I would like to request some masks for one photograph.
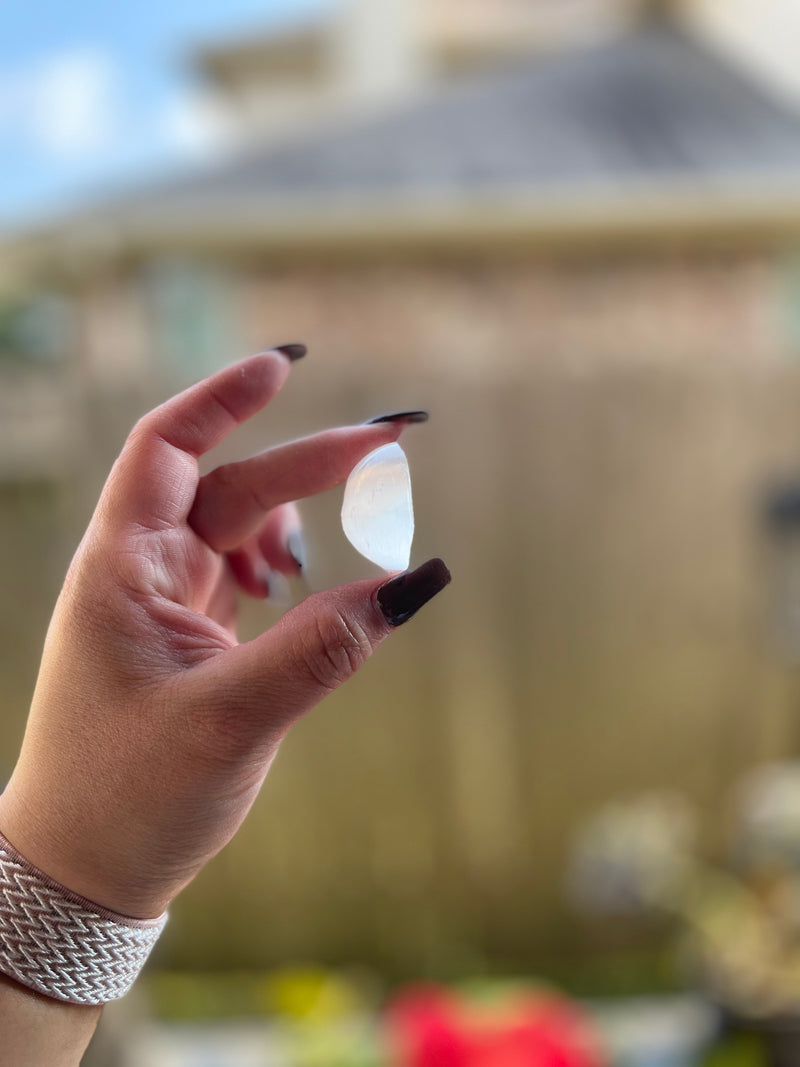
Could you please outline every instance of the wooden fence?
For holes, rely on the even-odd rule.
[[[800,736],[800,689],[769,643],[763,612],[766,581],[759,515],[765,489],[774,478],[800,472],[800,372],[790,367],[755,372],[738,369],[518,373],[502,382],[454,380],[433,367],[413,384],[434,417],[404,438],[413,471],[418,531],[413,560],[440,553],[454,572],[453,586],[381,650],[356,679],[300,724],[288,740],[250,817],[238,836],[177,903],[156,959],[174,966],[248,966],[302,959],[369,962],[398,975],[460,973],[487,967],[528,967],[545,952],[566,951],[580,940],[561,891],[571,833],[599,803],[654,788],[681,789],[705,811],[708,848],[722,847],[728,788],[745,767],[792,752]],[[85,467],[61,487],[5,490],[0,517],[2,691],[1,758],[8,768],[19,737],[46,620],[66,561],[131,414],[109,409]],[[316,383],[308,366],[274,408],[227,449],[241,452],[345,418],[362,418],[392,405],[378,372]],[[370,573],[343,540],[338,521],[339,493],[331,493],[305,506],[312,586]],[[250,605],[245,629],[252,633],[276,616],[268,605]]]

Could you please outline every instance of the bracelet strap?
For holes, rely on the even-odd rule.
[[[134,982],[165,925],[167,914],[152,920],[138,920],[112,912],[72,892],[26,861],[0,833],[0,971],[44,995],[77,1004],[96,1005],[124,996]]]

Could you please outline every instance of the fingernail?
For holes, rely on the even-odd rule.
[[[284,575],[279,572],[267,569],[265,572],[263,580],[267,590],[267,597],[274,603],[280,605],[288,603],[291,596],[291,592],[288,580]]]
[[[429,413],[424,410],[413,410],[393,413],[377,416],[366,421],[366,425],[397,422],[403,421],[409,423],[423,423],[429,420]]]
[[[295,562],[300,570],[304,569],[307,561],[305,543],[302,533],[299,529],[294,529],[288,536],[286,540],[286,550]]]
[[[283,355],[290,363],[300,359],[306,355],[307,351],[307,347],[301,343],[290,343],[278,346],[273,346],[272,350],[276,351]]]
[[[377,599],[381,610],[388,623],[393,626],[398,626],[410,619],[420,608],[451,582],[451,574],[442,559],[435,558],[428,561],[412,572],[408,572],[390,580],[380,587],[377,593]]]

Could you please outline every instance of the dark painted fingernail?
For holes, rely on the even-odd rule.
[[[306,567],[306,551],[304,539],[300,530],[294,529],[288,536],[286,542],[286,547],[287,551],[301,571]]]
[[[429,413],[424,410],[415,410],[411,411],[405,411],[381,415],[367,420],[366,425],[397,422],[403,421],[410,423],[423,423],[429,420]]]
[[[302,358],[307,354],[307,347],[301,343],[290,343],[278,346],[274,346],[272,350],[276,351],[282,354],[289,362],[293,362]]]
[[[388,623],[393,626],[398,626],[410,619],[420,608],[451,582],[451,575],[445,563],[439,557],[428,561],[415,570],[398,576],[390,580],[380,587],[377,593],[377,599],[381,610]]]

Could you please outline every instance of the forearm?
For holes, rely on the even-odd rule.
[[[67,1003],[41,995],[0,974],[0,1067],[75,1067],[79,1064],[97,1025],[102,1010],[100,1006],[89,1007]]]

